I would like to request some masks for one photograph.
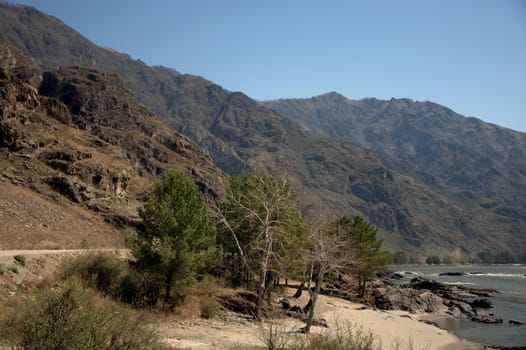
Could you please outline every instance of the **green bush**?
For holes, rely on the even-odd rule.
[[[34,350],[61,349],[110,349],[115,350],[138,349],[151,349],[160,348],[157,337],[152,327],[145,322],[143,315],[125,309],[109,302],[73,284],[52,290],[44,290],[32,301],[17,308],[16,317],[2,321],[0,326],[3,330],[0,334],[3,338],[4,344],[16,349]]]
[[[100,254],[93,254],[81,255],[74,258],[65,263],[63,267],[62,276],[64,279],[68,279],[74,276],[78,277],[85,282],[89,283],[90,286],[107,295],[111,295],[117,287],[116,285],[121,276],[126,273],[126,263],[113,256],[98,253]]]
[[[137,272],[129,267],[128,263],[112,255],[111,254],[94,254],[82,255],[74,258],[65,263],[62,269],[62,278],[66,280],[74,278],[79,278],[86,286],[94,288],[100,292],[116,300],[139,307],[155,305],[160,296],[162,287],[162,283],[156,275],[152,275]]]
[[[431,265],[436,265],[441,264],[441,259],[437,256],[428,256],[426,260],[426,264]]]

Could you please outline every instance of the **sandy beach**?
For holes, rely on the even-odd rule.
[[[358,303],[354,303],[334,297],[319,296],[316,317],[327,322],[330,328],[312,327],[312,333],[333,332],[340,327],[345,327],[351,324],[354,330],[369,331],[374,334],[376,346],[382,349],[424,349],[428,350],[465,349],[481,349],[477,345],[460,339],[453,334],[429,324],[419,321],[430,317],[426,314],[411,314],[401,311],[385,311],[375,310]],[[177,348],[198,349],[228,349],[238,345],[264,346],[262,334],[268,332],[268,324],[261,325],[248,318],[229,316],[211,320],[204,320],[200,319],[181,321],[174,321],[162,329],[162,335],[167,343]],[[286,333],[288,338],[301,337],[306,336],[296,332],[305,324],[293,319],[281,319],[273,322],[273,326]]]

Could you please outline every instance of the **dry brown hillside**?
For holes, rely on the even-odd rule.
[[[222,194],[225,177],[202,151],[188,139],[169,128],[135,99],[133,95],[123,87],[116,75],[88,69],[66,68],[51,72],[42,72],[28,65],[19,66],[17,56],[4,46],[1,57],[4,68],[0,68],[0,210],[0,249],[19,248],[77,248],[83,243],[95,247],[114,247],[123,245],[123,233],[137,222],[137,208],[147,199],[153,183],[168,169],[177,169],[193,177],[202,191],[213,197]],[[39,83],[39,89],[29,83]]]

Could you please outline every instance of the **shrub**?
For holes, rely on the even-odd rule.
[[[212,318],[216,316],[220,308],[220,305],[216,300],[211,297],[202,297],[200,300],[200,307],[201,317],[208,319]]]
[[[428,256],[426,260],[426,264],[430,265],[434,264],[435,265],[441,264],[441,259],[437,256]]]
[[[0,335],[4,336],[4,341],[8,341],[12,348],[32,350],[63,349],[113,349],[117,350],[136,349],[153,349],[159,346],[154,329],[146,323],[141,315],[119,307],[73,284],[52,290],[45,290],[25,306],[17,307],[20,311],[16,317],[3,321],[0,328],[4,328],[4,332]],[[9,339],[5,338],[9,332]]]
[[[99,291],[107,295],[112,295],[116,288],[116,284],[122,274],[126,273],[126,263],[113,256],[98,253],[100,254],[90,254],[78,256],[70,260],[63,265],[62,278],[67,279],[75,276],[86,282]]]
[[[87,286],[92,287],[102,293],[115,299],[138,307],[155,305],[161,293],[162,283],[156,275],[151,275],[144,273],[139,273],[129,268],[127,262],[119,259],[112,255],[99,253],[78,256],[66,262],[62,268],[62,278],[66,280],[77,277]]]
[[[21,266],[25,266],[26,264],[26,260],[27,260],[25,256],[21,255],[15,255],[14,257],[15,263],[16,263]]]

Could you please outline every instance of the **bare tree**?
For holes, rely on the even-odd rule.
[[[221,221],[230,233],[235,246],[245,265],[257,282],[256,316],[259,320],[262,314],[264,295],[270,293],[274,277],[279,277],[287,263],[286,262],[290,257],[292,248],[298,246],[302,239],[303,227],[294,192],[286,178],[275,176],[257,176],[249,174],[240,179],[232,178],[226,199],[221,208]]]
[[[306,325],[302,330],[304,333],[308,333],[313,323],[314,313],[318,296],[320,292],[322,283],[327,275],[332,272],[340,272],[345,270],[349,265],[353,263],[353,255],[345,251],[346,244],[345,239],[335,218],[325,209],[320,209],[317,213],[309,219],[309,225],[308,238],[310,244],[304,255],[310,266],[310,270],[307,288],[309,290],[310,298],[309,302],[304,309],[308,314]],[[314,288],[310,289],[310,284],[313,279],[315,283]]]

